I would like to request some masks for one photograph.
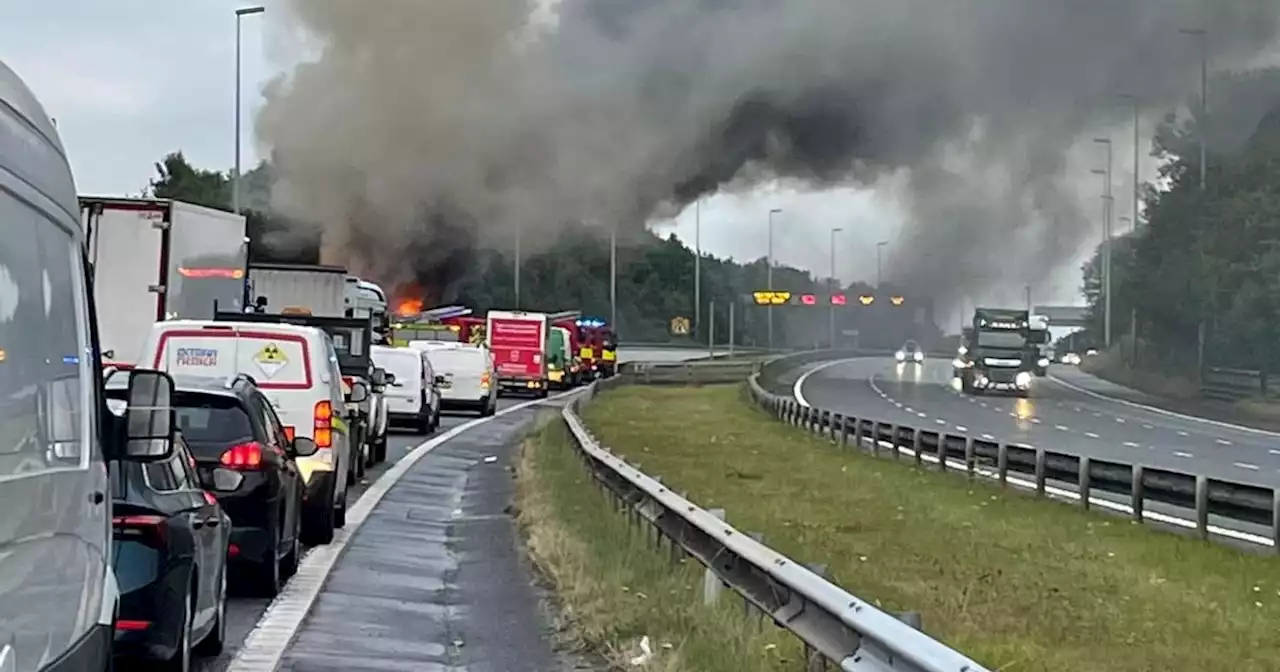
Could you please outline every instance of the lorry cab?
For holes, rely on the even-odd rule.
[[[159,461],[172,455],[172,380],[156,371],[131,370],[125,423],[117,423],[105,400],[91,279],[73,177],[56,130],[39,102],[16,74],[0,61],[0,218],[7,234],[0,241],[0,481],[0,510],[4,519],[0,534],[0,670],[54,672],[109,670],[120,590],[112,567],[113,525],[109,472],[122,460]],[[152,430],[149,436],[128,435],[129,428]],[[148,397],[148,409],[130,401]]]
[[[975,312],[971,332],[966,338],[965,351],[957,361],[965,365],[958,368],[963,392],[974,394],[982,394],[995,391],[1005,391],[1020,396],[1028,396],[1033,376],[1034,360],[1029,353],[1029,341],[1030,323],[1028,311],[1018,310],[978,308]]]

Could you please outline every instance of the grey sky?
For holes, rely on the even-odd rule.
[[[153,174],[152,164],[166,153],[180,148],[197,167],[224,168],[232,164],[233,109],[234,7],[250,4],[211,0],[111,0],[7,0],[0,29],[0,57],[25,78],[58,121],[82,193],[136,194]],[[902,216],[890,185],[877,191],[848,191],[803,194],[779,187],[760,189],[748,195],[712,197],[702,207],[702,247],[709,252],[742,260],[765,255],[767,212],[772,207],[783,208],[774,236],[775,257],[781,262],[803,266],[823,275],[829,272],[830,228],[843,227],[836,244],[836,268],[841,279],[875,281],[876,241],[891,241],[885,252],[886,279],[892,279],[891,262],[896,249],[908,243],[896,239]],[[269,14],[244,20],[244,162],[249,167],[257,161],[251,127],[261,86],[288,64],[288,33],[270,18],[272,0],[266,0]],[[1036,291],[1046,301],[1078,303],[1079,265],[1083,259],[1065,260],[1052,282]],[[694,213],[690,207],[673,226],[659,226],[662,231],[673,230],[692,246]],[[1087,177],[1080,198],[1095,198],[1088,170],[1095,160],[1086,141],[1079,171]],[[999,300],[1020,301],[1022,285],[1009,277],[1012,295]],[[1114,137],[1125,138],[1131,129],[1114,128]],[[1128,167],[1116,162],[1118,179]],[[744,235],[744,225],[760,235]]]

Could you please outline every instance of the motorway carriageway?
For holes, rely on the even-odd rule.
[[[1036,447],[1205,475],[1220,479],[1267,486],[1280,485],[1280,435],[1152,410],[1089,393],[1101,386],[1093,376],[1065,367],[1051,366],[1050,377],[1035,379],[1030,398],[962,395],[953,379],[951,361],[926,361],[923,365],[899,364],[890,359],[872,358],[821,364],[798,379],[793,390],[802,403],[839,412],[932,430],[964,434],[991,441]]]
[[[216,658],[195,658],[194,669],[200,672],[226,672],[245,639],[271,604],[269,599],[233,595],[228,602],[227,645],[222,655]],[[349,506],[354,506],[369,486],[406,455],[425,442],[477,417],[474,413],[444,414],[441,418],[441,426],[434,435],[425,436],[403,432],[393,433],[389,439],[387,460],[368,471],[363,481],[353,487]],[[666,361],[673,362],[706,357],[706,350],[654,349],[629,349],[622,347],[619,353],[619,361]],[[530,400],[523,398],[501,398],[498,407],[500,411]],[[473,430],[450,441],[473,441],[478,439]],[[526,577],[512,576],[506,580],[519,580]],[[496,452],[499,447],[495,446],[491,449]],[[443,507],[448,502],[440,502]]]

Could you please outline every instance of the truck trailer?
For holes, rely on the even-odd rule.
[[[540,397],[547,397],[549,384],[548,357],[550,345],[550,319],[543,313],[490,310],[487,315],[486,326],[487,345],[493,357],[499,385],[499,393],[519,391],[531,392]]]
[[[248,250],[245,218],[241,215],[174,200],[82,196],[78,198],[82,223],[87,233],[87,250],[91,269],[102,352],[107,364],[131,366],[136,364],[154,323],[166,319],[211,319],[217,310],[238,311],[243,309]]]

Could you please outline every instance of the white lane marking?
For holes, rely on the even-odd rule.
[[[1280,449],[1269,449],[1269,453],[1273,455],[1280,455]]]
[[[1133,448],[1139,448],[1140,446],[1141,445],[1135,442],[1124,442],[1123,446]]]
[[[1232,445],[1232,442],[1228,440],[1219,438],[1215,442],[1219,445],[1228,446]]]
[[[983,434],[982,437],[985,440],[991,441],[996,440],[994,436],[990,434]]]
[[[902,403],[898,402],[894,402],[894,404],[897,408],[901,409],[905,407],[904,406]]]
[[[1189,458],[1194,457],[1192,453],[1181,451],[1174,451],[1174,456],[1181,458]]]
[[[1092,416],[1101,418],[1103,414],[1100,412],[1094,412]]]
[[[1276,541],[1264,536],[1214,525],[1209,525],[1208,530],[1211,534],[1263,546],[1274,546]],[[1195,521],[1167,514],[1146,510],[1143,519],[1190,529],[1196,529],[1198,525]],[[1133,509],[1129,505],[1106,499],[1090,496],[1089,501],[1091,505],[1116,512],[1132,515]],[[1045,489],[1046,494],[1056,498],[1077,501],[1082,499],[1080,493],[1049,485]],[[1009,474],[1006,479],[1007,483],[1023,489],[1035,489],[1036,483]],[[998,480],[998,471],[983,467],[974,467],[974,473],[992,480]],[[967,469],[967,465],[960,461],[948,459],[947,464],[952,471],[963,471]],[[937,465],[938,458],[926,453],[921,455],[922,460]],[[908,456],[914,456],[914,451],[910,448],[898,446],[897,451]],[[886,441],[879,441],[880,447],[892,450],[896,447]],[[1023,448],[1032,449],[1032,446],[1024,444],[1010,444]],[[864,443],[870,444],[872,439],[864,438]]]
[[[986,408],[988,407],[988,403],[986,402],[979,402],[981,407]]]
[[[1143,424],[1143,429],[1146,430],[1150,430],[1154,429],[1153,425],[1147,424]]]
[[[927,418],[927,414],[923,412],[922,412],[917,413],[917,414],[919,418]]]
[[[1086,432],[1085,435],[1088,438],[1094,439],[1098,439],[1099,435],[1095,433],[1091,432]]]
[[[1232,465],[1238,468],[1255,471],[1259,469],[1259,466],[1253,464],[1240,462],[1236,462]]]
[[[909,413],[914,413],[917,411],[911,407],[905,407],[905,411]]]
[[[475,427],[516,412],[582,392],[582,390],[570,390],[545,399],[536,399],[497,411],[493,416],[468,421],[424,442],[385,471],[348,510],[346,527],[337,531],[332,543],[315,547],[304,557],[296,574],[271,604],[247,637],[226,672],[275,672],[302,623],[312,607],[336,562],[374,508],[396,483],[423,457],[444,443]]]
[[[957,431],[961,432],[966,433],[968,432],[968,428],[964,426],[960,425],[956,425],[956,427]]]
[[[1049,379],[1067,388],[1107,402],[1115,403],[1143,410],[1165,416],[1198,423],[1210,425],[1247,433],[1280,438],[1280,432],[1269,431],[1180,413],[1124,399],[1113,397],[1081,387],[1056,376],[1048,375]]]
[[[1125,424],[1126,420],[1124,418],[1120,417],[1116,417],[1115,419],[1117,423],[1121,424]]]
[[[1185,431],[1179,431],[1177,432],[1180,437],[1188,437],[1189,433]]]
[[[1064,425],[1056,425],[1055,428],[1060,431],[1065,431],[1063,432],[1070,431],[1068,427]]]
[[[941,419],[935,419],[936,424],[941,425],[946,425],[947,423],[945,420]]]
[[[1038,418],[1033,417],[1029,420],[1034,424],[1041,424],[1042,421]]]
[[[801,406],[808,408],[812,406],[803,393],[803,386],[812,375],[835,366],[860,360],[866,358],[848,358],[850,359],[835,360],[830,362],[826,362],[813,367],[799,376],[793,386],[793,395]],[[878,389],[875,391],[883,398],[887,396]]]

